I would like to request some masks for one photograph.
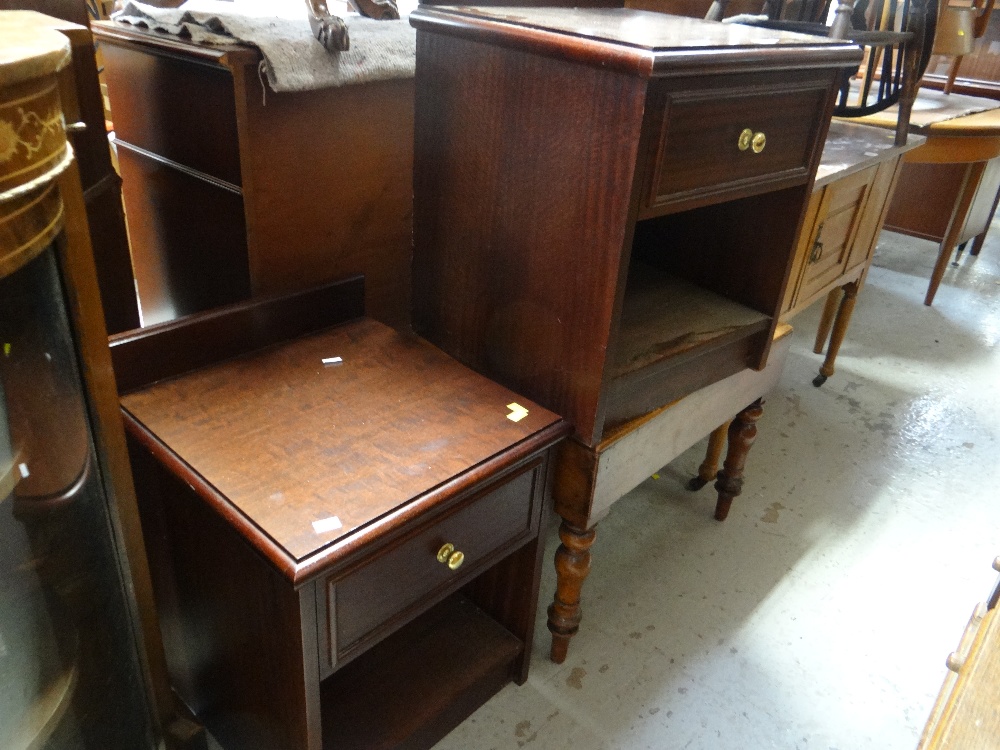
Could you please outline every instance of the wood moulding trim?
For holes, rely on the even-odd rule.
[[[116,146],[145,157],[157,163],[218,187],[243,197],[243,191],[242,187],[200,171],[154,153],[116,137],[115,142]]]
[[[180,58],[214,67],[221,66],[232,50],[225,47],[212,47],[187,43],[179,38],[171,38],[161,34],[156,34],[132,28],[110,21],[99,21],[92,24],[92,32],[99,41],[125,46],[142,45],[161,55]]]
[[[852,65],[860,62],[863,54],[859,46],[849,42],[839,44],[828,42],[798,45],[720,48],[716,47],[656,50],[618,42],[590,38],[549,29],[464,13],[459,9],[440,10],[425,6],[411,13],[410,22],[418,31],[424,30],[519,49],[647,78],[687,76],[694,72],[714,75],[734,72],[778,70],[784,69],[827,68],[834,64]]]

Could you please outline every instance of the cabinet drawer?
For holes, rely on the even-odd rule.
[[[467,582],[499,558],[533,536],[537,531],[544,479],[544,462],[540,457],[513,475],[473,493],[450,513],[418,528],[348,571],[328,578],[320,593],[328,625],[328,669],[387,635],[452,591]],[[461,565],[453,571],[446,562],[438,562],[438,553],[448,543],[465,556]]]
[[[237,132],[233,77],[227,69],[107,43],[100,46],[105,60],[105,72],[117,138],[152,155],[236,186],[242,185]]]
[[[829,80],[808,80],[797,84],[735,85],[731,87],[685,91],[663,91],[651,101],[662,116],[644,208],[646,214],[651,215],[758,192],[766,186],[770,189],[806,182],[815,154],[817,131],[825,125]]]

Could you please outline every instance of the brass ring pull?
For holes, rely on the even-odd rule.
[[[738,140],[738,147],[740,151],[746,151],[751,145],[754,135],[753,131],[748,128],[744,128],[740,134]]]
[[[455,549],[454,545],[450,543],[445,543],[439,550],[436,557],[439,563],[445,564],[453,571],[458,569],[464,563],[464,553]]]
[[[763,132],[759,132],[753,135],[751,147],[754,153],[761,153],[764,149],[766,145],[766,137]]]
[[[822,258],[823,250],[823,243],[819,240],[822,232],[822,224],[817,233],[812,250],[809,257],[809,262],[810,264],[818,262]]]

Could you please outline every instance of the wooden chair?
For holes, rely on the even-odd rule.
[[[971,0],[971,4],[953,5],[947,2],[940,6],[937,21],[937,31],[934,37],[932,54],[954,57],[942,91],[946,94],[951,94],[963,57],[972,52],[975,40],[981,38],[986,32],[994,5],[994,0]]]
[[[922,74],[929,60],[937,22],[937,0],[838,0],[832,22],[826,25],[830,1],[808,0],[783,6],[779,0],[767,0],[761,16],[730,19],[745,24],[825,36],[834,39],[851,39],[866,49],[864,61],[857,71],[845,73],[844,82],[833,115],[843,117],[863,117],[899,104],[896,136],[897,145],[906,143],[910,114]],[[714,0],[706,16],[706,20],[723,20],[728,0]]]

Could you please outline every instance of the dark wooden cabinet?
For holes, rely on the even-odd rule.
[[[857,63],[861,50],[849,44],[626,9],[422,8],[410,17],[417,31],[414,188],[414,328],[458,359],[567,418],[576,433],[559,452],[555,506],[564,520],[557,562],[559,589],[550,616],[554,658],[561,661],[579,622],[579,595],[597,522],[615,500],[679,452],[764,394],[781,367],[768,367],[795,249],[843,67]],[[753,407],[729,434],[743,455],[727,462],[736,473],[720,484],[720,521],[738,488],[759,407]],[[698,425],[676,425],[677,414]]]
[[[296,750],[428,747],[510,680],[526,680],[537,603],[543,524],[551,507],[551,449],[570,429],[558,416],[470,371],[424,341],[361,318],[361,283],[356,280],[286,298],[236,306],[114,338],[111,350],[126,394],[122,400],[173,684],[178,693],[226,750]]]
[[[409,322],[413,81],[409,79],[380,81],[312,91],[276,93],[262,86],[258,71],[260,52],[250,47],[206,47],[108,22],[93,24],[103,55],[121,172],[136,282],[144,323],[151,324],[253,297],[294,291],[362,272],[366,278],[366,311],[372,318],[403,329]]]
[[[490,11],[425,9],[411,16],[418,33],[415,188],[414,327],[449,353],[567,417],[582,444],[595,445],[605,431],[741,369],[763,367],[776,326],[795,243],[829,121],[837,67],[858,56],[849,46],[623,9]]]

